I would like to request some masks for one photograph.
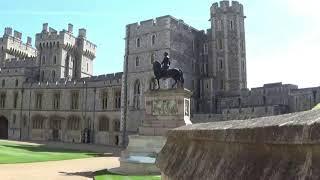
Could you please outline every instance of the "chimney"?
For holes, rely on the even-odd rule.
[[[68,25],[68,32],[71,33],[73,32],[73,26],[70,22]]]
[[[10,27],[6,27],[4,33],[4,34],[8,36],[12,36],[12,28]]]
[[[82,28],[83,29],[79,29],[79,37],[86,38],[86,29]]]
[[[30,45],[31,45],[32,41],[32,38],[28,36],[27,39],[27,44]]]
[[[48,23],[44,23],[43,26],[43,30],[41,31],[45,32],[48,32]]]
[[[15,30],[14,33],[14,37],[20,40],[21,40],[22,36],[22,33],[19,32]]]

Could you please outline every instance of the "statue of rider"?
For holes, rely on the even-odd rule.
[[[163,75],[167,76],[166,75],[166,73],[170,66],[170,59],[167,52],[164,53],[164,58],[162,62],[161,63],[162,67],[162,71]]]

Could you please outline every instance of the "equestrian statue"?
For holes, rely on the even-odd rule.
[[[184,83],[183,73],[181,69],[176,68],[170,69],[170,59],[167,52],[164,53],[164,58],[161,64],[157,61],[154,62],[153,65],[154,74],[158,84],[158,88],[159,90],[160,86],[159,80],[162,79],[172,78],[175,82],[173,83],[172,88],[174,88],[177,83],[180,82],[182,88]]]

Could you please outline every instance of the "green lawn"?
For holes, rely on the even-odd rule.
[[[73,159],[76,159],[92,157],[96,156],[96,154],[95,153],[80,151],[72,150],[58,149],[54,149],[39,145],[27,145],[17,144],[3,140],[0,140],[0,164],[26,163],[36,162],[53,161]]]
[[[161,176],[160,175],[140,176],[129,176],[114,174],[106,170],[102,170],[95,173],[95,175],[94,180],[161,180]]]

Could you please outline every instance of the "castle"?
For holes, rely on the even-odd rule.
[[[236,2],[222,1],[211,5],[210,11],[211,28],[205,31],[200,31],[169,15],[127,25],[126,30],[124,67],[123,72],[112,74],[93,76],[93,67],[97,46],[88,40],[86,34],[86,29],[79,29],[78,36],[73,33],[73,25],[69,24],[67,30],[57,31],[45,23],[40,33],[36,34],[35,47],[32,46],[31,38],[27,37],[27,43],[22,42],[22,34],[9,28],[5,28],[4,34],[0,41],[0,84],[0,138],[5,138],[21,140],[48,140],[79,143],[90,143],[112,145],[119,145],[127,135],[136,133],[144,115],[144,92],[155,89],[152,66],[154,61],[162,61],[164,52],[168,52],[171,60],[171,68],[180,68],[184,71],[185,87],[193,92],[191,103],[192,120],[194,123],[235,119],[243,119],[275,115],[301,111],[310,109],[316,104],[320,102],[320,87],[300,89],[295,85],[278,83],[266,84],[262,87],[247,89],[247,80],[244,14],[242,4]],[[161,80],[161,88],[170,87],[171,80]]]

